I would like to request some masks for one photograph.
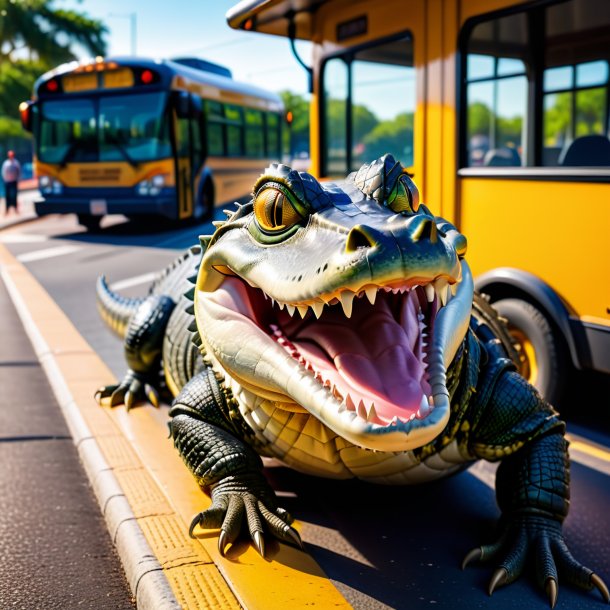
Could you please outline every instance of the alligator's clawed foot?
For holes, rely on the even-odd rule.
[[[294,521],[284,509],[278,508],[271,510],[266,503],[257,498],[255,494],[245,491],[229,491],[218,493],[212,491],[213,504],[210,508],[195,515],[189,527],[189,535],[194,538],[194,530],[198,526],[208,529],[220,528],[218,543],[219,552],[224,556],[228,546],[234,543],[240,533],[244,519],[255,547],[261,556],[265,558],[265,540],[264,535],[266,531],[282,541],[303,548],[301,539],[297,531],[289,525]]]
[[[157,390],[149,383],[147,378],[133,371],[129,370],[121,382],[116,385],[103,386],[96,391],[95,398],[100,405],[105,398],[110,398],[109,405],[113,407],[124,403],[128,411],[137,403],[147,401],[155,407],[159,407],[159,396]]]
[[[473,561],[494,563],[496,568],[489,582],[488,591],[490,596],[497,588],[515,581],[521,574],[529,554],[533,553],[535,558],[537,579],[539,584],[546,592],[551,608],[554,608],[558,597],[558,573],[564,581],[586,590],[598,589],[607,604],[610,599],[608,589],[603,580],[590,569],[581,564],[573,557],[564,541],[560,523],[551,519],[540,517],[527,516],[512,520],[505,529],[503,534],[496,543],[476,548],[467,553],[462,563],[462,570]]]

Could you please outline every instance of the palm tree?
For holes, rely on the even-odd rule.
[[[51,67],[75,58],[72,48],[76,43],[95,56],[104,54],[106,50],[106,43],[104,39],[107,29],[103,23],[77,11],[54,8],[55,0],[0,0],[0,65],[8,61],[13,62],[18,59],[26,57],[32,60],[36,60]]]

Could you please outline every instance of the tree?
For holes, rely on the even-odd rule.
[[[77,11],[54,8],[54,0],[0,0],[0,64],[9,61],[15,61],[25,55],[31,60],[37,60],[51,67],[75,58],[72,48],[77,43],[94,56],[105,54],[106,44],[104,39],[107,29],[103,23]]]
[[[12,148],[16,145],[15,139],[19,133],[24,138],[28,137],[21,129],[19,122],[18,104],[30,97],[35,80],[43,73],[59,64],[77,58],[72,48],[77,44],[93,55],[103,55],[107,49],[104,37],[107,30],[103,23],[77,11],[54,8],[54,0],[0,0],[0,139],[6,143],[9,137]]]
[[[413,161],[413,133],[414,117],[413,113],[401,113],[392,119],[385,120],[378,123],[369,133],[364,136],[363,142],[365,146],[362,157],[371,160],[382,156],[387,153],[391,153],[406,166],[412,165]]]
[[[290,145],[285,141],[285,148],[290,148],[290,154],[293,155],[302,152],[309,152],[309,119],[310,105],[308,100],[297,94],[286,90],[279,93],[287,112],[292,112],[292,122],[290,126]],[[288,135],[287,130],[284,131]]]

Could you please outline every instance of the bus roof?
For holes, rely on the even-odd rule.
[[[202,85],[207,85],[228,92],[265,100],[273,104],[282,105],[281,99],[277,94],[250,84],[234,81],[228,70],[214,64],[215,71],[194,67],[195,61],[189,61],[187,66],[182,57],[176,61],[169,59],[157,59],[128,56],[113,56],[105,58],[100,58],[64,63],[47,72],[37,79],[34,85],[34,92],[38,93],[40,85],[53,77],[65,75],[91,64],[101,63],[108,64],[114,64],[118,67],[143,68],[157,71],[168,85],[174,81],[176,77],[181,77],[185,80]],[[198,65],[203,66],[208,62],[203,61]]]
[[[227,22],[232,28],[259,32],[287,37],[289,24],[292,18],[296,26],[296,39],[311,40],[313,36],[312,23],[312,15],[326,0],[242,0],[228,11],[226,15]]]

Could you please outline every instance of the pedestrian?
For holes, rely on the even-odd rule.
[[[7,158],[2,165],[2,179],[4,183],[6,207],[5,212],[7,215],[12,207],[14,209],[16,214],[18,214],[17,204],[18,182],[21,176],[21,167],[19,162],[15,157],[14,151],[9,150],[7,154]]]

